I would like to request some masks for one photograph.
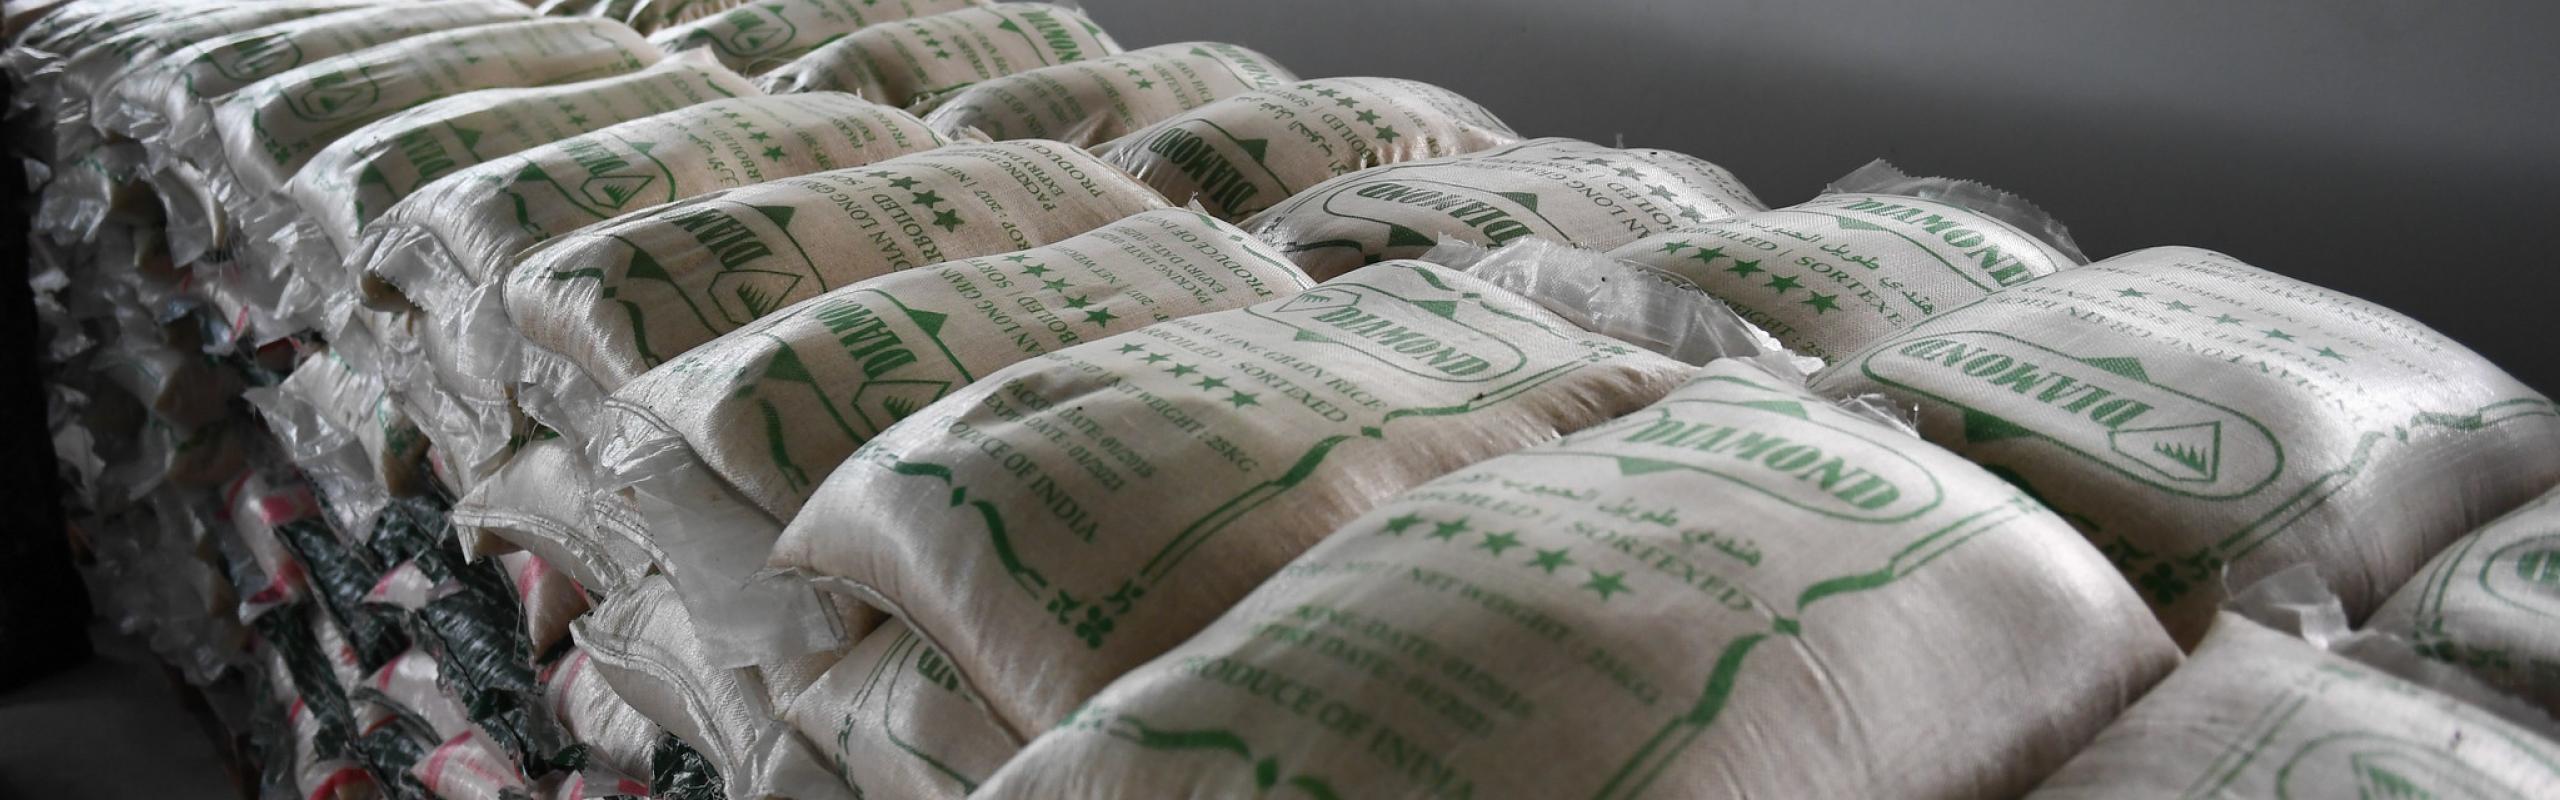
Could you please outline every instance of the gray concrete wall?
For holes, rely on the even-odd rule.
[[[2560,2],[2394,2],[2375,0],[2111,0],[2105,2],[1778,0],[1085,0],[1088,11],[1128,47],[1206,38],[1257,47],[1306,76],[1383,75],[1434,81],[1481,101],[1523,132],[1676,149],[1724,164],[1773,204],[1797,202],[1871,157],[1888,157],[1912,171],[1974,178],[2027,195],[2064,220],[2094,257],[2162,243],[2203,246],[2405,311],[2473,347],[2545,391],[2560,391],[2560,357],[2546,344],[2560,286],[2560,16]]]

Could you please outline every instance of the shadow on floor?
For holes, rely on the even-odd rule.
[[[92,628],[97,656],[84,664],[16,689],[0,693],[0,800],[96,799],[101,800],[235,800],[233,782],[204,723],[189,712],[173,680],[141,643],[104,628]]]

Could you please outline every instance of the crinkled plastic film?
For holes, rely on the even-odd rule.
[[[1298,80],[1294,74],[1267,56],[1239,46],[1214,42],[1181,42],[1025,71],[984,80],[927,101],[933,106],[926,123],[949,138],[974,140],[1049,139],[1089,148],[1217,100],[1250,91],[1268,89]]]
[[[977,82],[1031,69],[1116,54],[1122,49],[1082,12],[1065,6],[1030,2],[1007,2],[882,23],[851,32],[762,75],[762,85],[771,93],[842,91],[894,107],[926,107],[935,95]]]
[[[1701,365],[1718,358],[1786,354],[1777,341],[1680,277],[1611,259],[1608,255],[1532,237],[1491,250],[1460,241],[1445,240],[1420,259],[1446,265],[1525,297],[1582,328],[1624,340],[1690,364]]]
[[[1880,158],[1824,187],[1824,194],[1877,194],[1909,196],[1932,200],[1964,208],[1992,217],[2029,234],[2064,255],[2074,264],[2086,264],[2090,259],[2078,246],[2062,223],[2025,198],[1975,181],[1941,177],[1912,176]]]

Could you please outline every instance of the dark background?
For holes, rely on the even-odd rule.
[[[1269,54],[1304,77],[1364,75],[1415,78],[1448,87],[1485,104],[1522,133],[1681,150],[1730,168],[1772,206],[1799,202],[1870,158],[1887,157],[1911,172],[1976,179],[2027,196],[2066,223],[2093,258],[2166,243],[2204,247],[2404,311],[2482,353],[2540,390],[2560,391],[2560,358],[2545,345],[2560,269],[2560,2],[2391,2],[2383,0],[2131,0],[1948,2],[1880,0],[1473,0],[1084,0],[1088,12],[1128,48],[1203,38],[1241,44]]]

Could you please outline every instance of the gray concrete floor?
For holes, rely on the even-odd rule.
[[[100,799],[235,800],[229,775],[203,723],[185,709],[180,695],[153,656],[140,643],[107,630],[92,627],[98,655],[87,663],[0,696],[0,798],[7,800]]]

